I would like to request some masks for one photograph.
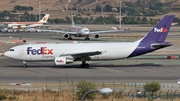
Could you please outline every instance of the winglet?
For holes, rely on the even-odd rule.
[[[47,21],[49,17],[50,14],[47,14],[38,22],[47,23]]]

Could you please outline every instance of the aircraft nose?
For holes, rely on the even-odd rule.
[[[10,57],[10,55],[8,51],[4,53],[4,56],[9,57]]]
[[[89,34],[90,32],[91,31],[86,31],[85,34]]]

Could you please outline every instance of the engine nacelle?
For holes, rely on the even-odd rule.
[[[55,65],[64,65],[68,64],[73,63],[73,60],[71,59],[69,59],[65,57],[55,57],[54,62]]]
[[[95,33],[94,38],[99,38],[99,36],[100,35],[96,34]]]
[[[64,39],[65,38],[68,38],[70,36],[67,34],[63,34]]]

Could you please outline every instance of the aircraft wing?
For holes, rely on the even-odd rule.
[[[46,32],[51,32],[58,33],[67,34],[74,35],[78,33],[76,32],[72,32],[59,30],[44,30],[44,29],[41,31]]]
[[[59,56],[71,56],[75,58],[79,58],[91,56],[102,54],[103,51],[90,51],[88,52],[82,52],[74,53],[62,54]]]
[[[48,32],[54,32],[61,33],[65,33],[66,31],[57,30],[53,30],[47,29],[48,30],[44,29],[41,31]]]
[[[106,33],[110,33],[113,32],[111,33],[116,32],[120,32],[125,30],[106,30],[104,31],[98,31],[90,32],[90,34],[95,34]]]

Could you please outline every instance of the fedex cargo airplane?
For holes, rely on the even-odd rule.
[[[2,23],[7,24],[7,27],[10,28],[15,29],[20,28],[18,29],[26,28],[30,28],[40,26],[42,26],[45,22],[46,24],[49,17],[49,14],[46,14],[40,21],[36,22],[4,22]]]
[[[100,31],[95,31],[91,32],[90,29],[86,28],[87,27],[75,26],[74,23],[73,19],[74,15],[72,15],[72,24],[69,30],[70,31],[55,30],[44,30],[42,31],[48,32],[52,32],[63,33],[63,37],[69,40],[72,40],[72,36],[77,37],[85,37],[85,40],[90,40],[89,36],[92,35],[94,35],[94,38],[99,38],[99,34],[102,33],[118,32],[123,31],[124,30],[117,30],[116,28],[116,31],[114,28],[116,27],[112,27],[112,29],[113,29],[115,30],[110,30]]]
[[[8,51],[4,53],[5,56],[14,59],[18,60],[23,61],[24,65],[24,67],[27,67],[26,62],[27,61],[54,61],[55,66],[61,66],[72,63],[75,61],[82,61],[82,64],[79,66],[83,68],[88,68],[89,64],[85,62],[89,61],[93,61],[104,60],[102,61],[111,60],[115,60],[128,58],[137,56],[145,54],[162,48],[167,47],[172,45],[172,42],[165,42],[165,40],[167,36],[175,16],[173,15],[166,15],[148,34],[141,39],[137,41],[133,42],[118,42],[90,43],[71,43],[51,44],[31,44],[16,46],[12,48]]]

